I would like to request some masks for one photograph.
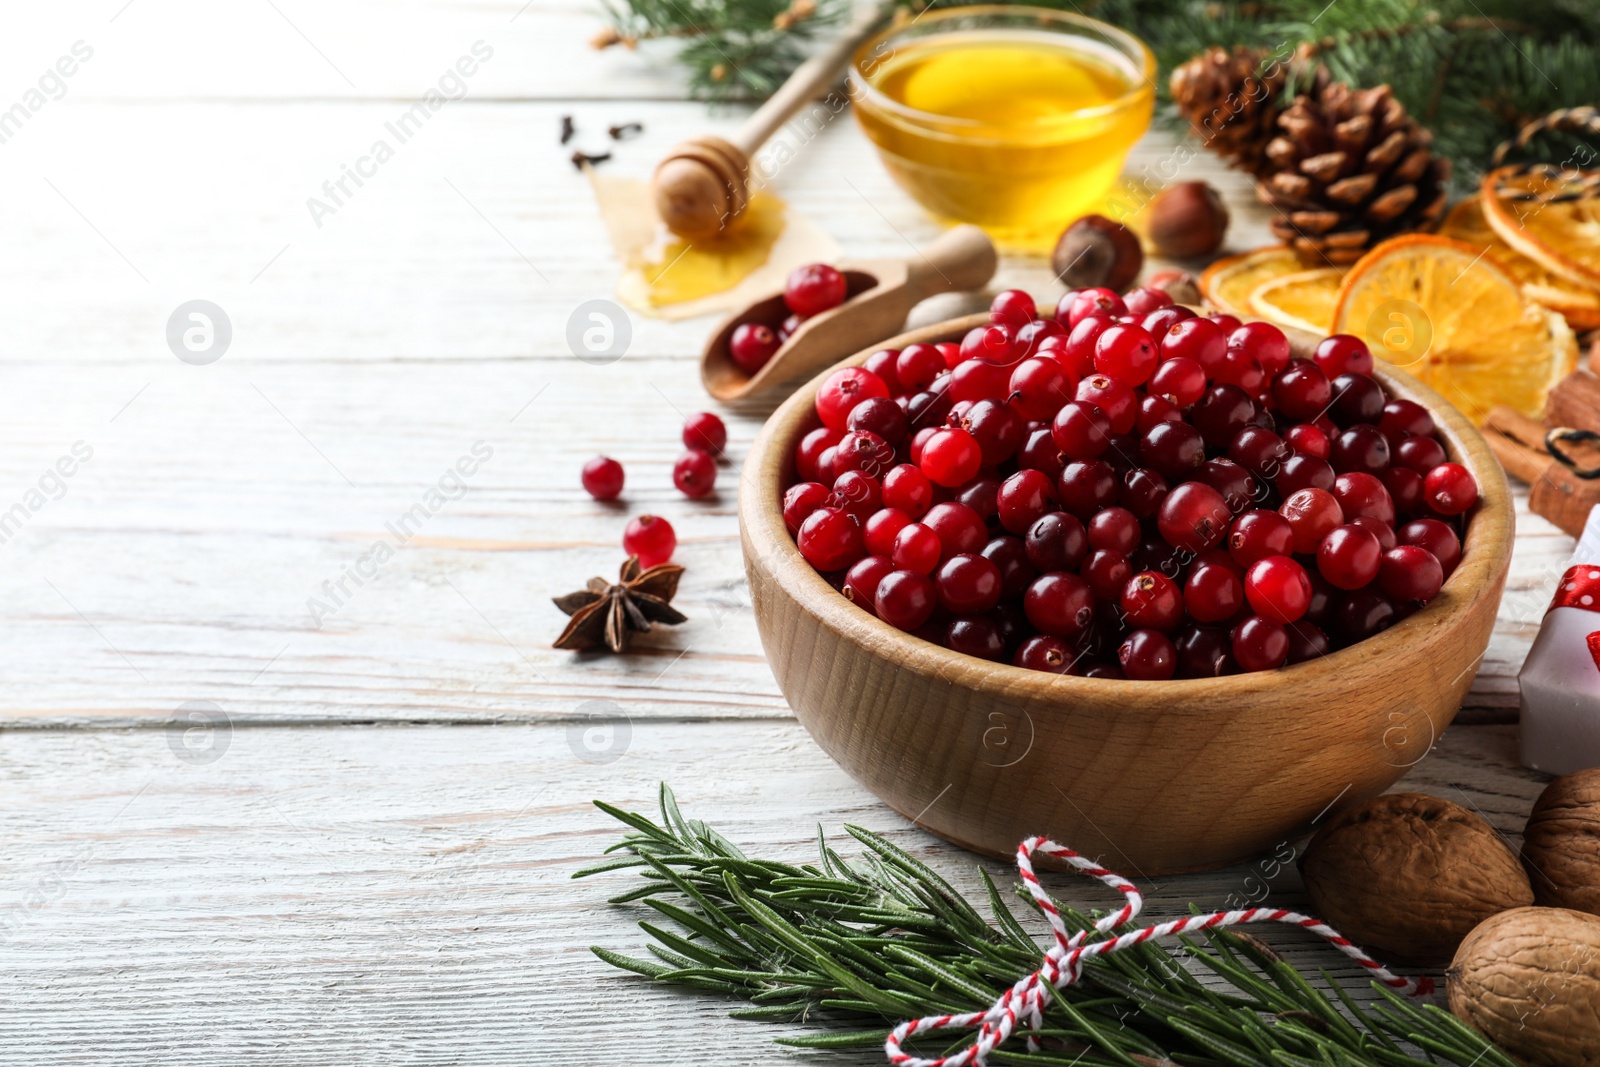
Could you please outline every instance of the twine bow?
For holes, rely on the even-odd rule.
[[[1134,884],[1052,840],[1035,836],[1019,844],[1016,865],[1026,887],[1047,918],[1055,939],[1040,968],[1016,982],[987,1010],[957,1015],[930,1016],[899,1024],[885,1040],[885,1054],[896,1067],[984,1067],[989,1053],[1007,1041],[1021,1024],[1027,1028],[1030,1052],[1039,1049],[1034,1032],[1042,1026],[1043,1013],[1055,991],[1072,984],[1081,976],[1084,961],[1174,934],[1258,922],[1277,922],[1295,925],[1316,934],[1367,969],[1383,984],[1415,996],[1425,996],[1434,990],[1432,978],[1405,978],[1393,974],[1329,926],[1312,917],[1281,909],[1253,908],[1192,916],[1109,936],[1114,929],[1131,921],[1142,910],[1143,896]],[[1053,901],[1040,884],[1032,866],[1035,853],[1063,861],[1122,893],[1127,901],[1121,909],[1098,920],[1092,929],[1104,938],[1087,942],[1089,931],[1070,934]],[[934,1059],[918,1058],[902,1050],[903,1043],[910,1037],[946,1029],[977,1029],[973,1042],[961,1051]]]

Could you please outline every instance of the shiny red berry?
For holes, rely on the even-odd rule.
[[[882,480],[882,498],[885,506],[899,509],[915,520],[924,515],[933,502],[933,489],[931,483],[918,467],[911,464],[899,464],[886,471]]]
[[[1310,606],[1312,588],[1305,570],[1298,562],[1287,556],[1271,556],[1257,561],[1247,570],[1244,583],[1246,596],[1252,609],[1258,614],[1282,623],[1290,623],[1302,617]]]
[[[1294,552],[1307,555],[1314,553],[1327,533],[1344,522],[1344,515],[1337,501],[1330,492],[1308,487],[1289,496],[1279,508],[1279,512],[1288,522],[1292,531]]]
[[[895,570],[882,578],[877,587],[874,602],[876,614],[886,622],[904,631],[913,631],[928,621],[937,605],[936,585],[927,575],[907,570]]]
[[[1435,518],[1421,518],[1408,523],[1396,531],[1400,545],[1413,545],[1426,549],[1439,561],[1446,579],[1454,571],[1462,556],[1462,546],[1457,534],[1447,523]]]
[[[1358,525],[1348,523],[1336,527],[1325,536],[1317,550],[1317,568],[1328,582],[1341,589],[1352,590],[1365,586],[1377,577],[1383,555],[1380,539],[1372,532]]]
[[[1175,581],[1160,572],[1147,570],[1134,575],[1125,586],[1119,604],[1131,625],[1165,631],[1173,630],[1181,620],[1184,610],[1183,595]]]
[[[671,559],[677,543],[674,529],[666,519],[647,514],[636,517],[626,525],[622,540],[622,546],[628,555],[638,557],[641,568],[646,570]]]
[[[845,301],[847,294],[847,280],[841,272],[827,264],[813,263],[796,268],[788,276],[783,295],[785,303],[792,312],[803,317],[809,317],[838,306]]]
[[[604,501],[615,499],[623,489],[625,477],[624,469],[618,461],[605,456],[597,456],[585,462],[581,474],[581,482],[586,492],[595,500]]]
[[[861,526],[857,519],[843,508],[828,506],[816,510],[802,523],[797,539],[799,549],[808,562],[819,571],[827,572],[841,570],[849,566],[865,554],[865,550]]]
[[[832,430],[844,431],[847,427],[848,416],[857,404],[872,397],[888,398],[889,392],[883,380],[861,368],[842,368],[831,373],[819,389],[815,403],[816,410],[824,425]]]
[[[714,458],[708,453],[696,450],[690,450],[683,453],[673,465],[673,482],[677,489],[690,499],[699,499],[711,493],[715,487],[716,465]]]
[[[1439,593],[1444,580],[1444,571],[1438,559],[1424,548],[1414,545],[1398,545],[1383,554],[1377,582],[1385,594],[1400,602],[1427,602]]]
[[[1327,337],[1320,342],[1315,350],[1313,359],[1316,364],[1331,381],[1345,374],[1370,375],[1374,368],[1373,359],[1365,342],[1352,335],[1340,334]]]
[[[1242,670],[1249,672],[1274,669],[1283,665],[1288,658],[1290,643],[1286,628],[1276,620],[1254,614],[1241,622],[1232,631],[1232,651],[1234,659]]]
[[[1218,563],[1197,563],[1190,571],[1184,584],[1184,605],[1191,618],[1201,623],[1213,623],[1226,621],[1238,614],[1245,602],[1243,583],[1237,574],[1228,566]]]
[[[962,485],[974,477],[982,464],[982,451],[976,440],[964,430],[955,428],[941,428],[931,435],[923,446],[918,464],[923,473],[935,484],[952,488]]]
[[[956,615],[970,615],[986,613],[996,607],[1001,597],[1002,581],[999,569],[994,563],[980,554],[964,553],[952,556],[940,565],[935,579],[940,603],[949,612]]]
[[[1086,583],[1076,574],[1061,572],[1044,573],[1030,585],[1024,597],[1024,610],[1030,623],[1041,633],[1069,640],[1075,638],[1088,629],[1094,618],[1094,599]]]
[[[1174,547],[1194,554],[1219,544],[1228,532],[1232,516],[1221,494],[1201,481],[1189,481],[1178,486],[1165,496],[1157,512],[1158,529],[1164,539]]]
[[[804,521],[812,512],[828,504],[831,494],[830,488],[817,482],[800,482],[786,490],[783,500],[783,515],[786,526],[792,536],[796,535]]]
[[[1138,326],[1115,324],[1100,333],[1095,346],[1095,367],[1098,372],[1116,379],[1128,386],[1138,386],[1147,382],[1158,362],[1155,342],[1149,332]]]
[[[1126,677],[1135,680],[1164,680],[1173,677],[1177,664],[1176,650],[1172,642],[1164,633],[1151,629],[1137,629],[1128,634],[1118,649],[1118,660]]]
[[[691,449],[709,453],[714,456],[720,455],[725,449],[727,442],[727,429],[723,420],[714,413],[706,412],[699,412],[688,417],[683,426],[682,436],[685,447]]]
[[[729,356],[738,368],[748,375],[753,375],[765,365],[780,346],[780,339],[770,327],[761,323],[744,323],[735,328],[729,342]]]
[[[1440,514],[1450,516],[1461,514],[1471,508],[1478,500],[1479,492],[1475,479],[1464,466],[1450,461],[1436,467],[1425,476],[1423,491],[1424,502],[1434,511]]]

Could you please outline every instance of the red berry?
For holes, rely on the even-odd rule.
[[[1100,334],[1095,343],[1095,367],[1098,372],[1116,379],[1128,386],[1142,385],[1148,380],[1158,362],[1155,343],[1149,332],[1138,326],[1114,324]]]
[[[863,525],[864,543],[868,552],[873,555],[887,557],[891,556],[898,533],[913,521],[900,509],[885,507],[872,512],[866,519]]]
[[[1326,535],[1317,550],[1317,565],[1320,572],[1332,585],[1345,590],[1353,590],[1367,585],[1377,577],[1383,554],[1381,543],[1376,535],[1360,526],[1348,523],[1335,528]]]
[[[961,363],[951,373],[947,392],[952,402],[968,401],[973,402],[988,399],[1003,399],[1009,395],[1012,369],[1010,363],[994,362],[987,358],[977,358]]]
[[[1126,678],[1138,680],[1163,680],[1171,678],[1175,672],[1177,663],[1176,650],[1172,642],[1166,635],[1151,629],[1136,629],[1128,635],[1118,649],[1118,659]]]
[[[849,566],[864,555],[865,551],[861,527],[857,519],[843,508],[828,506],[816,510],[803,522],[797,538],[798,546],[802,554],[817,570],[825,572],[841,570]]]
[[[936,504],[922,517],[921,523],[936,532],[942,547],[941,559],[960,553],[978,552],[987,541],[988,533],[983,518],[971,507],[962,503],[950,501]]]
[[[1228,457],[1265,481],[1274,481],[1293,453],[1274,431],[1257,426],[1246,426],[1235,434],[1228,447]]]
[[[1023,642],[1013,658],[1013,664],[1018,667],[1058,674],[1065,673],[1074,661],[1075,655],[1071,647],[1057,638],[1044,635],[1036,635]]]
[[[1163,361],[1179,358],[1186,358],[1198,364],[1208,379],[1222,367],[1228,348],[1227,334],[1217,323],[1209,319],[1194,318],[1184,320],[1172,326],[1160,338],[1160,355]]]
[[[1417,545],[1399,545],[1384,552],[1378,576],[1378,583],[1383,592],[1396,600],[1426,602],[1438,594],[1444,581],[1444,570],[1439,561],[1432,553]]]
[[[1304,360],[1295,360],[1272,381],[1273,399],[1286,416],[1302,422],[1315,418],[1325,410],[1332,398],[1332,388],[1328,378],[1315,363]]]
[[[1471,508],[1477,501],[1479,493],[1475,479],[1464,466],[1449,461],[1436,467],[1424,477],[1423,498],[1430,508],[1437,513],[1449,516],[1460,514]]]
[[[912,631],[925,624],[932,615],[937,603],[935,584],[927,575],[907,570],[895,570],[882,578],[877,587],[874,604],[877,615],[886,622],[904,631]]]
[[[968,431],[980,446],[983,466],[996,466],[1012,457],[1022,444],[1028,425],[1012,406],[994,400],[985,399],[974,402],[960,419],[960,425]]]
[[[1444,448],[1436,439],[1426,436],[1412,436],[1401,439],[1393,450],[1393,457],[1396,465],[1425,475],[1438,466],[1446,462],[1448,457]]]
[[[797,475],[801,480],[818,481],[823,480],[820,464],[821,458],[826,450],[835,446],[843,436],[843,431],[823,427],[807,432],[796,449],[795,458]],[[831,483],[831,478],[826,480]]]
[[[1380,479],[1389,493],[1397,515],[1408,515],[1418,510],[1422,504],[1424,481],[1423,475],[1412,469],[1404,467],[1392,467],[1380,474]]]
[[[1136,395],[1128,384],[1104,374],[1093,374],[1083,379],[1076,389],[1075,400],[1092,404],[1098,407],[1110,421],[1113,432],[1119,434],[1127,433],[1134,427],[1138,412]]]
[[[1339,475],[1335,480],[1331,492],[1346,520],[1358,517],[1369,517],[1386,524],[1392,524],[1395,519],[1395,507],[1388,491],[1381,479],[1369,473],[1353,472]]]
[[[1385,402],[1377,427],[1393,441],[1397,442],[1406,437],[1430,437],[1435,431],[1435,423],[1430,413],[1420,404],[1412,400],[1397,398]]]
[[[1026,532],[1024,542],[1027,557],[1032,566],[1041,572],[1054,571],[1075,571],[1082,563],[1088,550],[1088,542],[1084,526],[1077,518],[1064,512],[1052,512],[1041,517],[1032,524]]]
[[[1434,518],[1422,518],[1408,523],[1396,532],[1400,545],[1414,545],[1425,549],[1435,556],[1442,568],[1446,579],[1454,570],[1462,557],[1462,546],[1456,533],[1447,523]]]
[[[1229,567],[1219,563],[1202,563],[1194,566],[1187,577],[1184,588],[1184,605],[1189,615],[1198,622],[1207,623],[1223,622],[1234,617],[1243,607],[1245,598],[1243,584],[1238,575]]]
[[[941,372],[947,369],[944,357],[934,345],[913,344],[898,352],[895,361],[895,371],[902,388],[907,392],[915,392],[928,388]]]
[[[788,275],[784,292],[784,302],[792,312],[803,317],[810,317],[838,306],[845,301],[847,294],[847,280],[839,270],[825,264],[815,263],[798,267]]]
[[[1274,669],[1283,665],[1288,657],[1290,642],[1285,626],[1275,620],[1254,614],[1240,623],[1232,632],[1232,650],[1234,659],[1242,670],[1249,672]]]
[[[1132,512],[1141,519],[1151,518],[1157,514],[1169,491],[1168,482],[1157,472],[1147,468],[1133,468],[1126,471],[1122,477],[1117,499],[1118,503]]]
[[[1334,394],[1327,412],[1337,426],[1348,427],[1363,423],[1376,423],[1381,414],[1384,398],[1382,387],[1372,378],[1359,373],[1346,373],[1334,378],[1331,383]]]
[[[714,456],[719,455],[724,451],[727,441],[727,429],[722,419],[713,413],[701,412],[690,416],[685,422],[682,433],[683,441],[686,448],[707,452]]]
[[[1184,608],[1183,595],[1176,583],[1164,574],[1146,569],[1133,576],[1125,586],[1120,599],[1121,608],[1133,626],[1169,631],[1175,628],[1183,616]]]
[[[850,430],[864,432],[873,435],[892,446],[898,446],[904,443],[909,431],[909,422],[905,411],[896,401],[885,398],[873,397],[859,402],[847,416],[847,425]]]
[[[995,564],[1001,576],[1003,598],[1014,600],[1021,597],[1038,572],[1028,559],[1023,540],[1018,536],[1003,535],[991,539],[981,550],[981,555]]]
[[[698,499],[711,493],[715,486],[716,472],[715,459],[708,453],[696,450],[691,450],[682,454],[673,465],[673,481],[678,490],[691,499]]]
[[[628,555],[637,557],[641,568],[647,570],[671,559],[677,543],[675,533],[670,523],[665,519],[648,514],[636,517],[626,525],[622,540],[622,546]]]
[[[1094,515],[1087,526],[1087,540],[1091,548],[1112,550],[1125,554],[1130,553],[1137,548],[1141,540],[1141,527],[1138,519],[1128,509],[1113,506],[1105,509]]]
[[[781,342],[776,333],[767,325],[760,323],[744,323],[735,328],[729,342],[729,356],[738,368],[748,375],[753,375],[765,365],[780,346]]]
[[[1053,509],[1056,502],[1054,480],[1042,472],[1035,470],[1020,470],[1005,480],[999,488],[996,501],[998,518],[1002,526],[1012,533],[1023,534],[1042,516]]]
[[[1310,455],[1294,454],[1285,461],[1273,483],[1280,494],[1287,498],[1302,489],[1314,488],[1332,492],[1337,482],[1337,477],[1331,465],[1325,460]]]
[[[1229,533],[1227,545],[1230,556],[1242,567],[1247,567],[1268,556],[1287,555],[1294,551],[1294,533],[1290,522],[1277,512],[1259,509],[1245,512],[1235,519]]]
[[[623,489],[625,476],[623,467],[618,461],[604,456],[597,456],[585,462],[581,474],[581,481],[584,489],[594,500],[605,501],[615,499]]]
[[[936,582],[940,603],[948,611],[956,615],[982,614],[991,610],[999,603],[1002,587],[1000,570],[994,563],[980,554],[963,553],[952,556],[939,567]]]
[[[898,508],[913,519],[919,519],[933,503],[933,491],[931,483],[918,467],[911,464],[900,464],[891,468],[884,474],[882,484],[882,497],[884,506]]]
[[[1289,523],[1293,536],[1295,552],[1308,555],[1315,552],[1321,541],[1332,529],[1344,522],[1344,515],[1337,501],[1330,492],[1308,487],[1289,496],[1279,508],[1279,512]]]
[[[1119,602],[1122,592],[1133,575],[1133,569],[1126,554],[1119,551],[1108,549],[1095,549],[1081,567],[1080,573],[1097,599],[1114,603]]]
[[[842,368],[831,373],[819,389],[815,403],[816,410],[824,425],[831,429],[841,431],[846,429],[849,414],[858,403],[872,397],[889,397],[889,391],[882,379],[860,368]]]
[[[1303,567],[1289,556],[1269,556],[1251,565],[1245,575],[1245,593],[1252,609],[1258,614],[1283,623],[1290,623],[1302,617],[1310,606],[1312,587]]]
[[[1157,512],[1157,525],[1162,536],[1171,546],[1190,552],[1199,552],[1217,545],[1227,533],[1232,516],[1221,494],[1203,482],[1191,481],[1183,483],[1166,495]]]
[[[1390,524],[1371,517],[1359,515],[1349,519],[1348,524],[1359,527],[1372,533],[1378,540],[1381,548],[1385,552],[1394,547],[1398,542],[1394,529]]]
[[[1228,631],[1212,627],[1191,626],[1181,632],[1176,642],[1179,676],[1189,678],[1203,678],[1218,677],[1237,672],[1238,667],[1232,656],[1232,643]]]
[[[792,536],[797,534],[806,517],[819,508],[827,505],[832,491],[820,483],[807,481],[792,486],[785,492],[783,500],[783,515],[786,526]]]
[[[1307,423],[1301,423],[1288,428],[1283,435],[1284,442],[1296,453],[1326,460],[1330,451],[1330,440],[1317,426]]]
[[[993,661],[1003,660],[1007,643],[1000,624],[988,616],[968,616],[953,619],[947,624],[944,637],[945,646],[957,652]]]
[[[951,488],[960,486],[974,477],[982,464],[982,451],[974,437],[964,430],[953,428],[941,428],[931,435],[923,446],[918,464],[923,473],[935,484]]]
[[[1145,432],[1140,441],[1140,457],[1164,477],[1172,481],[1180,481],[1195,477],[1198,469],[1205,461],[1204,442],[1199,432],[1186,422],[1159,422]]]
[[[1085,632],[1093,621],[1093,597],[1086,583],[1075,574],[1060,572],[1044,573],[1030,585],[1024,597],[1024,610],[1030,623],[1043,634],[1065,639],[1072,639]]]
[[[1230,355],[1247,358],[1260,366],[1264,374],[1269,378],[1279,375],[1288,365],[1291,353],[1289,343],[1282,330],[1270,323],[1256,321],[1243,324],[1228,335],[1228,347]]]
[[[1096,405],[1087,401],[1075,400],[1063,406],[1056,415],[1051,427],[1052,438],[1062,454],[1070,459],[1085,460],[1099,456],[1109,445],[1112,434],[1111,423],[1105,412]]]
[[[1127,313],[1128,309],[1122,298],[1110,289],[1102,288],[1087,288],[1077,292],[1064,317],[1069,328],[1074,328],[1086,318],[1097,317],[1108,320]],[[1058,319],[1063,317],[1058,306]]]
[[[1124,301],[1127,315],[1142,317],[1162,308],[1170,306],[1174,303],[1172,296],[1164,290],[1146,286],[1133,289],[1124,295]]]
[[[1358,471],[1373,474],[1379,474],[1390,465],[1391,452],[1388,440],[1376,427],[1369,425],[1358,425],[1342,431],[1331,443],[1329,461],[1335,470],[1340,473]]]
[[[893,564],[886,556],[873,554],[864,557],[851,566],[846,574],[841,591],[846,598],[869,612],[875,613],[875,599],[877,590],[883,578],[895,569]]]
[[[1373,359],[1365,342],[1352,335],[1341,334],[1328,337],[1319,342],[1312,359],[1330,380],[1345,374],[1370,375],[1374,368]]]
[[[990,313],[991,321],[997,324],[1019,329],[1033,320],[1036,314],[1036,306],[1032,296],[1022,290],[1010,289],[998,293],[991,302]]]
[[[1069,378],[1059,362],[1047,355],[1031,357],[1017,364],[1011,375],[1009,385],[1011,402],[1017,405],[1027,418],[1038,421],[1048,421],[1072,398],[1076,383],[1075,379]]]
[[[1334,608],[1333,626],[1349,641],[1364,640],[1386,629],[1396,621],[1398,614],[1392,601],[1375,589],[1368,587],[1348,593]]]
[[[943,550],[939,537],[931,528],[914,522],[904,527],[897,533],[891,551],[891,558],[897,568],[924,574],[931,573],[938,564]]]
[[[1187,407],[1195,402],[1205,393],[1206,375],[1204,369],[1196,360],[1182,356],[1166,358],[1157,366],[1150,379],[1148,386],[1150,392],[1167,398],[1180,408]]]
[[[896,372],[896,361],[899,354],[897,350],[886,349],[873,352],[863,364],[863,369],[878,376],[885,384],[891,395],[897,397],[907,392],[902,386]]]

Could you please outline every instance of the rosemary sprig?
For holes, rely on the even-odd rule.
[[[636,959],[597,946],[591,950],[606,963],[664,983],[729,995],[754,1005],[731,1013],[737,1018],[820,1023],[829,1028],[777,1042],[807,1048],[880,1047],[890,1026],[913,1016],[984,1009],[1002,989],[1037,967],[1042,953],[986,872],[982,872],[992,918],[988,920],[937,873],[884,838],[858,827],[845,828],[867,851],[861,860],[847,861],[818,836],[820,867],[750,858],[709,826],[683,817],[668,786],[661,784],[659,821],[597,801],[596,806],[632,830],[606,852],[611,858],[574,874],[579,878],[626,869],[638,871],[640,883],[612,899],[616,903],[643,901],[663,922],[641,920],[654,960]],[[1041,1050],[1030,1053],[1020,1039],[990,1055],[994,1064],[1095,1067],[1514,1067],[1515,1062],[1444,1010],[1399,997],[1374,983],[1381,998],[1362,1007],[1325,971],[1321,976],[1338,1000],[1333,1000],[1253,936],[1212,930],[1205,946],[1185,937],[1177,950],[1151,943],[1088,961],[1080,982],[1060,992],[1045,1013]],[[1093,919],[1057,902],[1071,929],[1090,929]]]

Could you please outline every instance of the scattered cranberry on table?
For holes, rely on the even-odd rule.
[[[690,449],[682,454],[674,464],[673,473],[674,484],[678,490],[691,499],[698,499],[711,493],[715,487],[716,469],[715,460],[709,453],[695,449]]]
[[[584,463],[581,474],[581,482],[585,490],[594,499],[600,501],[610,501],[620,495],[624,485],[625,475],[623,467],[618,461],[606,456],[597,456]]]
[[[670,560],[676,547],[677,541],[674,529],[666,519],[651,515],[641,515],[631,520],[625,528],[621,544],[628,555],[638,557],[640,567],[646,570]]]
[[[682,437],[685,448],[706,452],[716,456],[721,455],[727,445],[727,428],[722,419],[713,413],[707,412],[699,412],[688,417],[683,425]]]
[[[783,517],[803,556],[852,602],[890,624],[965,654],[1047,672],[1140,680],[1211,677],[1301,663],[1375,635],[1435,598],[1461,559],[1461,539],[1479,490],[1468,469],[1450,460],[1426,408],[1384,393],[1365,343],[1345,334],[1323,339],[1311,359],[1294,358],[1282,330],[1224,315],[1198,316],[1160,291],[1087,289],[1063,295],[1052,315],[1016,289],[995,297],[989,320],[956,343],[883,350],[826,378],[814,401],[820,426],[804,435],[794,452],[796,479],[784,492]],[[843,277],[811,266],[793,274],[785,299],[796,314],[816,314],[826,298],[844,300]]]

